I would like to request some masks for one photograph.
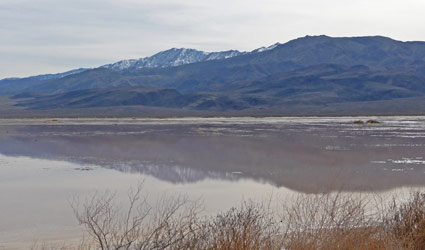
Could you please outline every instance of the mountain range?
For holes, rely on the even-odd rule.
[[[204,61],[224,59],[244,54],[245,52],[240,52],[236,50],[232,50],[220,52],[206,52],[200,51],[193,49],[184,49],[186,48],[178,49],[174,48],[172,49],[160,52],[150,57],[143,58],[137,59],[123,60],[115,63],[101,66],[105,68],[121,71],[126,70],[134,70],[142,68],[162,68],[169,67],[178,66],[191,63],[195,63]]]
[[[177,66],[185,64],[194,63],[205,61],[224,59],[244,54],[253,53],[257,53],[272,49],[279,44],[276,44],[271,46],[259,48],[250,52],[241,52],[236,50],[232,50],[219,52],[206,52],[193,49],[179,48],[180,49],[174,48],[160,52],[150,57],[146,57],[137,59],[122,60],[115,63],[104,65],[97,68],[104,68],[116,71],[129,71],[144,68],[161,68]],[[44,81],[62,78],[74,74],[80,73],[87,70],[91,70],[91,68],[81,68],[61,73],[40,75],[22,78],[7,78],[0,81],[0,95],[9,95],[19,93],[32,86],[35,86]]]
[[[425,103],[425,42],[403,42],[380,36],[335,38],[326,36],[307,36],[284,43],[262,48],[249,52],[241,52],[234,50],[208,53],[191,49],[170,49],[146,58],[126,60],[92,69],[80,69],[55,75],[49,75],[18,79],[5,79],[0,81],[0,95],[12,96],[21,108],[43,110],[67,108],[72,110],[99,107],[116,107],[131,106],[168,108],[177,110],[201,110],[222,112],[241,111],[267,115],[272,109],[274,115],[281,110],[303,110],[303,114],[320,115],[331,106],[340,107],[359,106],[362,114],[413,114],[424,114],[422,103]],[[341,110],[341,114],[350,114],[354,109]]]

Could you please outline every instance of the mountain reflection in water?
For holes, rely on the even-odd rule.
[[[264,118],[168,119],[70,120],[34,120],[29,122],[24,120],[0,120],[0,154],[11,156],[26,156],[75,162],[82,164],[93,164],[122,171],[146,174],[173,183],[184,183],[201,181],[207,178],[230,180],[237,180],[247,178],[307,193],[338,189],[349,191],[381,191],[406,186],[425,186],[425,117],[378,117],[380,124],[366,125],[353,124],[353,121],[371,117],[357,118],[344,117],[342,118]]]

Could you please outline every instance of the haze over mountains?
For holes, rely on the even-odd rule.
[[[359,113],[366,114],[423,114],[425,110],[425,42],[402,42],[379,36],[369,37],[335,38],[324,36],[308,36],[277,45],[248,52],[230,51],[207,53],[191,49],[173,49],[161,52],[149,58],[126,60],[93,69],[82,69],[58,75],[17,79],[5,79],[0,81],[0,94],[17,98],[20,106],[32,109],[88,108],[97,107],[138,106],[163,107],[175,109],[217,111],[225,113],[229,111],[244,111],[267,115],[268,111],[296,114],[326,114],[326,110],[337,107],[341,114]],[[352,107],[358,107],[357,111]]]

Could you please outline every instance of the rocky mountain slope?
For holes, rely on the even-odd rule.
[[[34,99],[22,101],[21,105],[32,108],[122,106],[128,105],[157,106],[181,109],[230,110],[254,109],[261,110],[272,110],[303,105],[340,105],[344,103],[369,103],[402,99],[405,104],[410,97],[414,103],[425,97],[425,42],[402,42],[379,36],[369,37],[335,38],[324,36],[307,36],[282,44],[277,44],[268,48],[262,48],[249,53],[242,53],[234,51],[216,53],[205,53],[194,50],[174,49],[157,54],[150,58],[113,64],[56,79],[45,80],[15,92],[20,97],[30,97]],[[155,88],[155,98],[151,97],[152,93],[140,95],[135,94],[150,88]],[[178,98],[169,102],[171,90]]]
[[[112,64],[108,64],[101,67],[119,71],[128,70],[134,70],[142,68],[161,68],[177,66],[205,61],[225,59],[240,55],[245,54],[244,52],[240,52],[236,50],[232,50],[220,52],[206,52],[200,51],[193,49],[187,49],[183,48],[179,49],[174,48],[172,49],[160,52],[152,56],[138,59],[123,60]]]

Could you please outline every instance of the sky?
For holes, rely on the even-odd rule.
[[[61,72],[82,67],[96,67],[124,59],[145,57],[170,48],[191,48],[207,51],[217,51],[233,49],[247,51],[279,42],[283,43],[296,38],[308,35],[351,36],[381,35],[404,41],[425,41],[425,0],[222,0],[0,0],[0,79],[8,77],[21,77],[40,74]]]

